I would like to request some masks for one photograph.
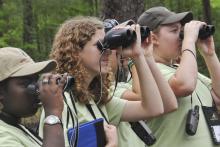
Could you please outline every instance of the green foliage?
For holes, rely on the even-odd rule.
[[[23,5],[22,0],[4,0],[2,5],[0,5],[0,47],[9,46],[13,46],[22,48],[26,51],[36,60],[40,60],[47,59],[50,51],[54,36],[60,24],[64,22],[65,20],[78,15],[98,15],[100,10],[100,0],[32,0],[33,16],[34,23],[33,34],[33,43],[23,43]],[[188,11],[192,11],[195,19],[203,20],[203,9],[202,0],[145,0],[146,9],[155,6],[164,6],[176,12]],[[218,56],[220,57],[220,30],[217,28],[220,28],[220,19],[218,16],[220,13],[220,0],[210,0],[211,6],[212,21],[216,28],[215,38],[216,50]],[[207,75],[207,70],[203,60],[199,55],[198,60],[199,70]]]
[[[24,44],[23,39],[23,9],[22,0],[4,0],[0,10],[0,47],[9,46],[13,46],[18,47],[23,49],[27,52],[36,60],[40,60],[47,59],[50,51],[54,35],[56,31],[60,24],[64,22],[65,20],[78,15],[93,15],[98,12],[94,12],[94,7],[90,6],[92,1],[88,0],[33,0],[32,5],[34,18],[33,18],[35,26],[33,29],[34,38],[34,42],[30,44],[29,42]]]
[[[220,0],[210,0],[212,7],[213,8],[219,8],[220,6]]]
[[[21,8],[21,4],[19,1],[7,0],[7,3],[6,0],[2,6],[1,5],[0,14],[0,36],[0,47],[7,46],[21,46],[22,38],[22,31],[23,33],[22,26],[22,19],[20,19],[22,14]]]

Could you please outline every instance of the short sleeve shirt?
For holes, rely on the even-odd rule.
[[[21,130],[4,122],[5,121],[0,120],[0,146],[5,147],[38,147],[42,146],[40,145],[35,141],[36,140],[38,140],[40,142],[38,139],[33,136],[31,136],[35,138],[35,139],[34,141],[29,135],[32,135],[30,134],[28,135],[25,133]],[[21,127],[25,129],[24,126],[21,126]],[[30,133],[27,129],[26,131]]]
[[[108,120],[110,124],[113,124],[117,126],[119,124],[123,110],[126,101],[125,100],[117,99],[114,97],[105,105],[100,106],[101,111],[103,112],[105,116]],[[80,124],[94,120],[93,116],[92,115],[87,108],[85,104],[82,104],[78,102],[76,102],[75,105],[77,110],[78,120],[79,124]],[[64,109],[62,115],[62,119],[64,131],[65,145],[67,147],[69,146],[67,133],[68,131],[68,129],[73,128],[73,124],[71,119],[70,118],[68,123],[67,121],[67,117],[68,119],[67,112],[67,106],[65,102],[64,104]],[[103,118],[103,117],[97,106],[93,100],[92,100],[89,102],[95,114],[96,118]],[[65,94],[67,102],[67,103],[69,106],[74,115],[75,115],[74,107],[72,104],[71,99],[69,93],[66,92]],[[39,128],[39,135],[42,136],[43,136],[43,121],[45,117],[44,110],[41,115],[41,118]],[[76,118],[75,116],[74,120]]]
[[[187,97],[182,97],[178,98],[178,109],[175,111],[153,119],[149,121],[148,122],[149,127],[151,128],[155,135],[157,139],[156,143],[151,147],[161,147],[161,145],[164,147],[215,147],[215,146],[212,142],[212,141],[204,115],[201,108],[199,110],[200,115],[199,122],[196,134],[194,136],[190,136],[185,133],[186,118],[188,112],[191,107],[191,96],[185,96]],[[212,106],[212,99],[210,91],[211,84],[211,80],[208,78],[200,74],[198,74],[198,76],[196,88],[192,95],[193,105],[192,103],[193,106],[197,105],[202,106],[201,105],[198,98],[196,94],[197,93],[204,106]],[[158,64],[158,66],[160,70],[164,76],[167,80],[175,73],[176,69],[172,67],[167,66],[163,64]]]
[[[118,129],[118,141],[119,147],[145,147],[145,145],[143,141],[138,137],[132,129],[130,124],[127,122],[120,122],[117,127]],[[131,84],[123,82],[119,82],[118,84],[117,82],[117,87],[114,91],[115,85],[116,84],[112,84],[110,92],[113,96],[113,90],[114,92],[114,97],[118,97],[116,98],[121,99],[125,91],[129,90],[133,89],[132,88]],[[111,112],[110,110],[109,112]]]

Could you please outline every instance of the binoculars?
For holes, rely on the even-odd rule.
[[[28,85],[26,90],[29,95],[33,95],[37,97],[38,97],[40,93],[39,90],[39,84],[37,83],[32,83]],[[67,79],[63,89],[63,91],[69,91],[74,84],[75,81],[73,77],[71,76],[67,76]],[[57,79],[57,84],[59,84],[60,80],[61,79]]]
[[[201,28],[200,28],[198,36],[198,38],[203,40],[208,38],[209,37],[214,34],[215,30],[215,27],[212,25],[205,25]],[[182,41],[184,37],[184,32],[182,31],[181,30],[179,37]]]
[[[135,42],[137,38],[136,32],[133,30],[128,29],[130,28],[125,28],[111,29],[115,26],[119,24],[116,20],[112,19],[108,19],[104,21],[104,23],[106,34],[103,41],[99,42],[98,41],[97,47],[98,47],[100,51],[102,51],[106,49],[115,49],[121,46],[123,48],[125,48],[129,46]],[[142,26],[140,27],[141,39],[142,41],[147,38],[150,34],[150,29],[146,26]],[[124,23],[127,25],[130,25],[135,23],[131,20],[128,21]]]

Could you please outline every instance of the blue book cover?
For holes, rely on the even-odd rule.
[[[106,143],[105,135],[104,130],[103,121],[105,121],[101,118],[95,120],[81,124],[79,126],[78,136],[77,147],[104,147]],[[76,131],[76,127],[68,130],[68,137],[69,143],[70,143],[72,147],[75,141]]]

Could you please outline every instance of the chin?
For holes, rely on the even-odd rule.
[[[103,74],[109,73],[111,71],[111,67],[107,66],[102,66],[101,71]]]
[[[33,109],[29,109],[29,111],[25,113],[24,112],[22,117],[29,117],[35,115],[33,114],[37,114],[36,113],[38,109],[39,108],[33,108],[35,109],[31,108]]]
[[[103,75],[105,75],[109,73],[111,71],[107,70],[102,70],[101,73]]]

